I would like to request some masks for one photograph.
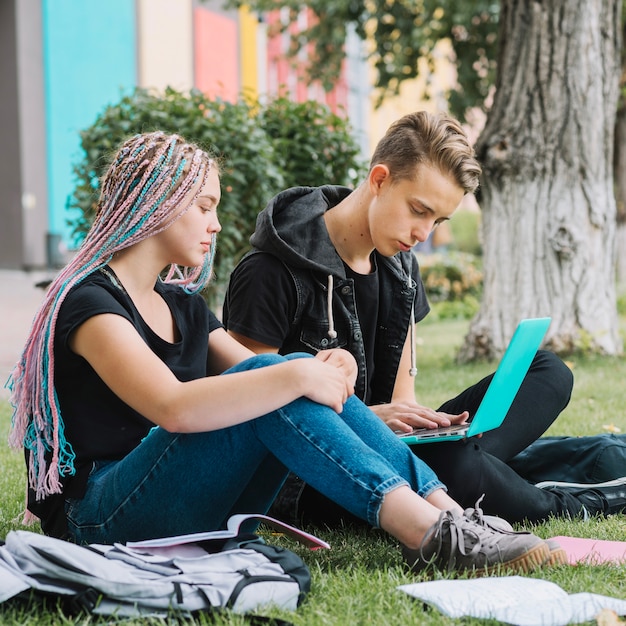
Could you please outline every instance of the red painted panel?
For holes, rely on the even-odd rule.
[[[240,87],[238,52],[238,26],[236,21],[199,7],[194,9],[194,74],[195,86],[210,97],[218,97],[234,103],[238,98]]]

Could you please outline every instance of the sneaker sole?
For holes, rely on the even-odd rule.
[[[552,548],[544,541],[512,561],[496,563],[490,566],[465,568],[460,568],[457,573],[462,572],[477,577],[487,576],[493,573],[501,573],[503,567],[519,572],[527,573],[543,566],[551,566],[568,563],[567,553],[559,546]],[[437,566],[432,563],[420,562],[419,558],[412,554],[413,550],[405,550],[404,555],[406,564],[412,573],[419,573]]]
[[[550,549],[544,541],[533,548],[516,558],[510,561],[497,563],[493,565],[480,568],[470,568],[463,570],[464,572],[477,577],[487,576],[493,573],[502,574],[503,568],[517,572],[527,573],[543,566],[549,561],[551,553]]]
[[[586,489],[619,486],[626,485],[626,477],[621,477],[613,480],[600,483],[582,483],[554,481],[543,481],[535,484],[536,487],[542,489],[554,487],[561,487],[584,488]]]
[[[565,565],[569,564],[569,558],[567,553],[564,549],[559,546],[558,548],[550,549],[549,556],[547,560],[543,565],[546,567],[551,567],[561,565]]]

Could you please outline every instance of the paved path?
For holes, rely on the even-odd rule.
[[[44,292],[41,288],[34,287],[36,282],[50,278],[52,274],[44,271],[28,272],[5,270],[0,270],[0,398],[4,399],[8,398],[8,390],[3,387],[14,365],[18,359],[31,326],[33,318],[42,300]]]

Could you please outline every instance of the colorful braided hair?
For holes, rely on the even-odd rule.
[[[8,443],[13,447],[29,450],[28,481],[38,500],[62,491],[60,477],[74,474],[74,451],[64,435],[64,426],[54,385],[54,335],[59,310],[69,291],[91,273],[108,263],[115,253],[166,229],[190,207],[194,200],[181,204],[193,188],[199,193],[214,162],[205,152],[177,135],[154,132],[134,136],[121,146],[103,179],[95,220],[76,254],[50,285],[35,317],[22,354],[7,382],[13,407],[12,427]],[[188,293],[197,292],[205,286],[211,275],[215,246],[213,242],[202,266],[191,268],[169,267],[163,282],[179,284]]]

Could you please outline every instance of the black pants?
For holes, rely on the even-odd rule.
[[[573,383],[572,373],[562,361],[550,352],[539,351],[501,427],[486,433],[481,437],[458,442],[413,445],[414,452],[434,470],[448,488],[449,495],[464,507],[473,506],[478,498],[484,494],[481,506],[485,513],[500,516],[511,522],[531,521],[535,522],[544,520],[551,515],[578,515],[581,511],[582,505],[576,498],[565,492],[538,489],[508,465],[513,458],[543,434],[567,405],[570,399]],[[491,379],[492,374],[442,405],[439,410],[455,414],[467,409],[473,416]]]
[[[569,402],[573,385],[572,373],[563,361],[548,351],[538,351],[517,395],[502,425],[478,438],[461,441],[421,444],[413,446],[414,453],[430,465],[447,487],[450,496],[465,508],[474,506],[477,500],[484,495],[481,507],[486,514],[497,515],[511,522],[539,522],[551,516],[575,516],[581,513],[582,505],[576,498],[565,492],[538,489],[508,465],[509,461],[543,434]],[[362,523],[292,475],[269,513],[294,524],[308,524],[332,527],[342,523]],[[490,375],[442,405],[439,410],[454,414],[467,410],[472,416],[477,409],[493,375]]]

